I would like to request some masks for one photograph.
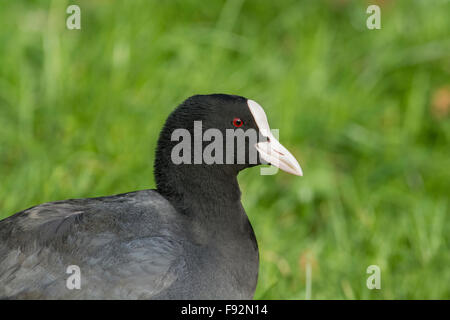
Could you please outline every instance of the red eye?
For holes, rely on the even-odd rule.
[[[234,126],[238,128],[242,126],[243,125],[243,121],[239,118],[234,118],[233,123]]]

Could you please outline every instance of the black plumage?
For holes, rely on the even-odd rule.
[[[253,165],[248,163],[240,164],[188,164],[174,165],[170,158],[172,148],[176,142],[171,142],[171,132],[177,128],[184,128],[192,132],[192,121],[201,120],[204,128],[216,128],[223,131],[231,126],[230,117],[237,116],[244,121],[247,127],[258,128],[247,105],[247,99],[238,96],[222,95],[192,96],[181,104],[169,117],[160,135],[156,153],[154,171],[157,186],[156,190],[145,190],[98,198],[65,200],[39,205],[20,212],[0,222],[0,298],[62,299],[249,299],[253,297],[258,277],[258,248],[254,233],[240,200],[241,195],[237,180],[238,172]],[[66,268],[70,265],[78,265],[81,271],[81,289],[69,290],[66,286]]]

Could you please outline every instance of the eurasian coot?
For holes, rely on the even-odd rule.
[[[264,110],[255,102],[239,96],[219,94],[191,96],[174,110],[165,123],[158,141],[154,171],[157,186],[156,190],[145,190],[105,197],[59,201],[39,205],[15,214],[0,222],[0,297],[16,299],[252,299],[256,287],[259,261],[258,248],[254,233],[240,200],[241,195],[237,180],[238,173],[243,169],[266,162],[297,175],[303,174],[295,158],[272,136]],[[253,131],[259,133],[256,142],[247,134],[239,145],[237,132],[244,133]],[[253,150],[259,155],[256,161],[250,161]],[[70,279],[73,270],[78,279]]]

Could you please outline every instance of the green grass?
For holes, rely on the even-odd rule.
[[[243,202],[257,235],[261,256],[260,276],[255,298],[274,299],[305,299],[305,266],[312,267],[312,299],[409,299],[450,298],[450,191],[450,114],[432,115],[432,97],[436,90],[450,84],[450,1],[383,1],[381,30],[368,30],[365,26],[367,2],[361,1],[209,1],[69,1],[80,4],[82,30],[66,30],[65,24],[67,1],[0,1],[0,218],[39,203],[63,199],[106,195],[154,187],[152,168],[157,137],[165,118],[178,103],[193,94],[218,92],[238,94],[257,100],[265,109],[272,127],[280,129],[280,140],[299,160],[305,175],[300,178],[280,172],[274,176],[260,176],[257,168],[250,169],[240,175]],[[381,268],[381,290],[368,290],[366,268],[373,263]]]

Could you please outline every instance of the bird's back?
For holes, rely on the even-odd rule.
[[[114,298],[131,299],[156,297],[172,286],[177,279],[185,274],[185,265],[183,243],[184,236],[182,223],[176,211],[169,202],[154,190],[145,190],[107,197],[69,200],[43,204],[20,212],[0,222],[0,297],[6,298],[71,299],[88,298],[95,299]],[[69,289],[65,283],[71,275],[67,273],[69,267],[74,265],[80,268],[81,289]]]

